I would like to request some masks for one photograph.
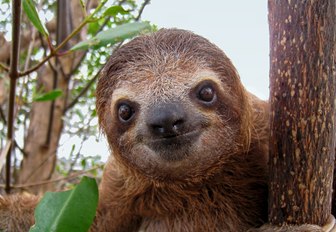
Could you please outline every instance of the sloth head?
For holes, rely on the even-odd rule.
[[[117,162],[148,177],[159,180],[171,181],[191,179],[200,179],[214,174],[231,162],[232,157],[244,155],[249,144],[250,111],[246,92],[242,86],[235,68],[225,54],[216,46],[204,38],[188,31],[175,29],[162,29],[150,35],[141,36],[124,45],[112,54],[98,82],[97,91],[97,108],[100,126],[106,135],[113,154]]]

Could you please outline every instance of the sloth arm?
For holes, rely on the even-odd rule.
[[[103,175],[102,182],[100,183],[99,200],[97,212],[95,220],[89,232],[103,232],[107,231],[112,232],[124,232],[138,231],[141,224],[142,218],[134,213],[133,200],[135,195],[142,194],[137,192],[136,188],[130,189],[127,183],[135,183],[131,180],[125,180],[124,176],[120,174],[119,166],[115,165],[115,161],[111,156],[110,159],[106,165]]]

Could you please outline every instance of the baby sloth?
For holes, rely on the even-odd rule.
[[[161,232],[204,232],[287,231],[295,232],[312,231],[324,231],[320,227],[311,225],[275,227],[271,225],[256,229],[267,220],[267,198],[268,112],[267,103],[258,99],[244,89],[239,79],[237,72],[231,62],[221,50],[207,40],[190,32],[176,29],[163,29],[155,33],[136,38],[115,51],[105,67],[97,85],[97,109],[100,125],[108,140],[112,154],[105,168],[100,188],[99,203],[95,220],[90,232],[127,232],[138,231]],[[0,197],[0,231],[26,231],[33,223],[33,212],[38,200],[36,197],[12,196],[14,197]]]
[[[216,46],[204,38],[187,31],[175,29],[162,29],[155,33],[136,38],[113,53],[99,80],[97,88],[97,109],[100,125],[107,138],[113,154],[106,165],[100,188],[100,199],[97,215],[91,231],[233,231],[238,232],[262,225],[267,218],[267,183],[268,129],[268,113],[267,104],[246,91],[242,85],[236,70],[226,55]]]

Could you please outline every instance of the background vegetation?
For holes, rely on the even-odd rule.
[[[8,192],[27,191],[34,193],[43,193],[47,190],[55,191],[64,189],[78,182],[79,177],[84,174],[99,178],[103,165],[99,153],[86,154],[82,149],[85,144],[101,138],[98,128],[95,107],[95,88],[96,80],[111,52],[122,44],[124,40],[153,29],[148,23],[140,22],[141,15],[145,7],[149,4],[148,0],[141,1],[127,0],[116,1],[78,0],[74,1],[58,0],[23,1],[21,18],[20,20],[19,1],[13,1],[5,0],[0,3],[0,152],[0,193]],[[70,140],[75,137],[75,141],[65,153],[59,154],[60,141]],[[20,46],[16,43],[20,38]],[[17,65],[14,63],[17,56]]]

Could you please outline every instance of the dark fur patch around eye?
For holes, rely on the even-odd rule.
[[[139,104],[133,101],[131,101],[127,99],[119,99],[114,105],[114,112],[112,116],[111,114],[112,118],[113,125],[110,129],[114,131],[113,133],[120,135],[122,134],[134,125],[136,121],[138,114],[139,114],[140,106]]]

